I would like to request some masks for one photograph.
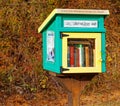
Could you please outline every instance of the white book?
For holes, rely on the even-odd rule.
[[[82,67],[84,66],[84,49],[82,44],[80,44],[79,46],[78,44],[79,54],[79,66]]]

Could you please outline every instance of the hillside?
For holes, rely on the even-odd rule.
[[[110,11],[110,15],[105,20],[105,26],[107,30],[106,36],[107,46],[106,44],[107,54],[107,64],[106,62],[107,69],[107,73],[97,75],[86,87],[84,91],[82,92],[81,97],[81,105],[89,105],[89,103],[93,103],[96,106],[109,106],[109,104],[112,106],[118,106],[120,103],[119,95],[120,97],[120,1],[118,0],[76,0],[0,0],[0,106],[13,106],[14,103],[17,106],[40,106],[39,103],[42,106],[66,106],[68,102],[67,100],[68,96],[64,90],[56,80],[46,72],[42,68],[42,55],[41,51],[42,47],[41,45],[42,41],[41,34],[37,34],[37,29],[54,8],[62,8],[85,9],[107,9]],[[102,101],[104,104],[101,105]]]

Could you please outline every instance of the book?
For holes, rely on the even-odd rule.
[[[74,66],[77,67],[77,48],[75,46],[74,51]]]
[[[68,45],[67,50],[67,64],[69,68],[70,66],[70,47]]]
[[[74,67],[74,46],[70,46],[69,48],[70,48],[69,52],[70,50],[70,67]]]
[[[74,55],[74,65],[75,67],[79,67],[79,50],[76,46],[75,44]]]
[[[96,56],[95,52],[95,48],[94,44],[95,46],[94,42],[88,39],[83,40],[79,39],[81,40],[77,39],[78,40],[74,39],[72,40],[70,40],[68,46],[68,52],[67,56],[68,54],[67,58],[68,60],[67,59],[68,64],[67,62],[68,67],[93,67],[96,65],[96,61],[95,58],[96,60],[95,56],[96,58],[95,54]]]
[[[92,58],[94,58],[93,53],[93,49],[90,45],[89,47],[89,57],[90,55],[89,59],[90,63],[90,67],[93,67],[93,63],[94,59]]]
[[[80,67],[79,61],[80,57],[79,54],[79,50],[80,49],[76,48],[76,66],[79,67]]]
[[[89,57],[90,59],[89,47],[87,46],[85,46],[85,66],[88,67],[90,66],[90,64]]]
[[[79,66],[82,67],[84,66],[84,49],[82,44],[80,44],[77,46],[79,50]]]
[[[85,65],[85,54],[84,45],[82,45],[81,53],[82,63],[81,61],[81,66],[84,67]]]

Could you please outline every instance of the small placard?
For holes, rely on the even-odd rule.
[[[64,20],[64,27],[74,27],[87,28],[97,28],[98,26],[98,21],[90,20]]]
[[[54,37],[54,31],[47,31],[47,61],[55,62],[54,61],[54,39],[55,35]]]

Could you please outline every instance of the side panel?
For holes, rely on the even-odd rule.
[[[53,23],[52,21],[52,25],[51,23],[45,31],[44,29],[43,36],[43,69],[51,71],[56,73],[60,73],[60,59],[59,61],[60,57],[59,58],[60,55],[60,49],[61,51],[60,46],[60,40],[59,42],[60,37],[57,35],[59,35],[59,31],[56,31],[56,25],[55,20]],[[48,60],[48,54],[47,54],[49,47],[48,47],[49,45],[50,47],[49,40],[53,40],[51,39],[46,38],[48,37],[48,32],[53,32],[54,34],[54,41],[50,41],[51,42],[55,43],[54,44],[54,51],[53,49],[54,53],[54,61],[52,61]]]
[[[102,72],[106,72],[106,46],[105,48],[106,44],[106,38],[105,33],[102,33],[101,40],[102,38],[101,43],[101,48],[102,46],[101,50],[102,62]]]

